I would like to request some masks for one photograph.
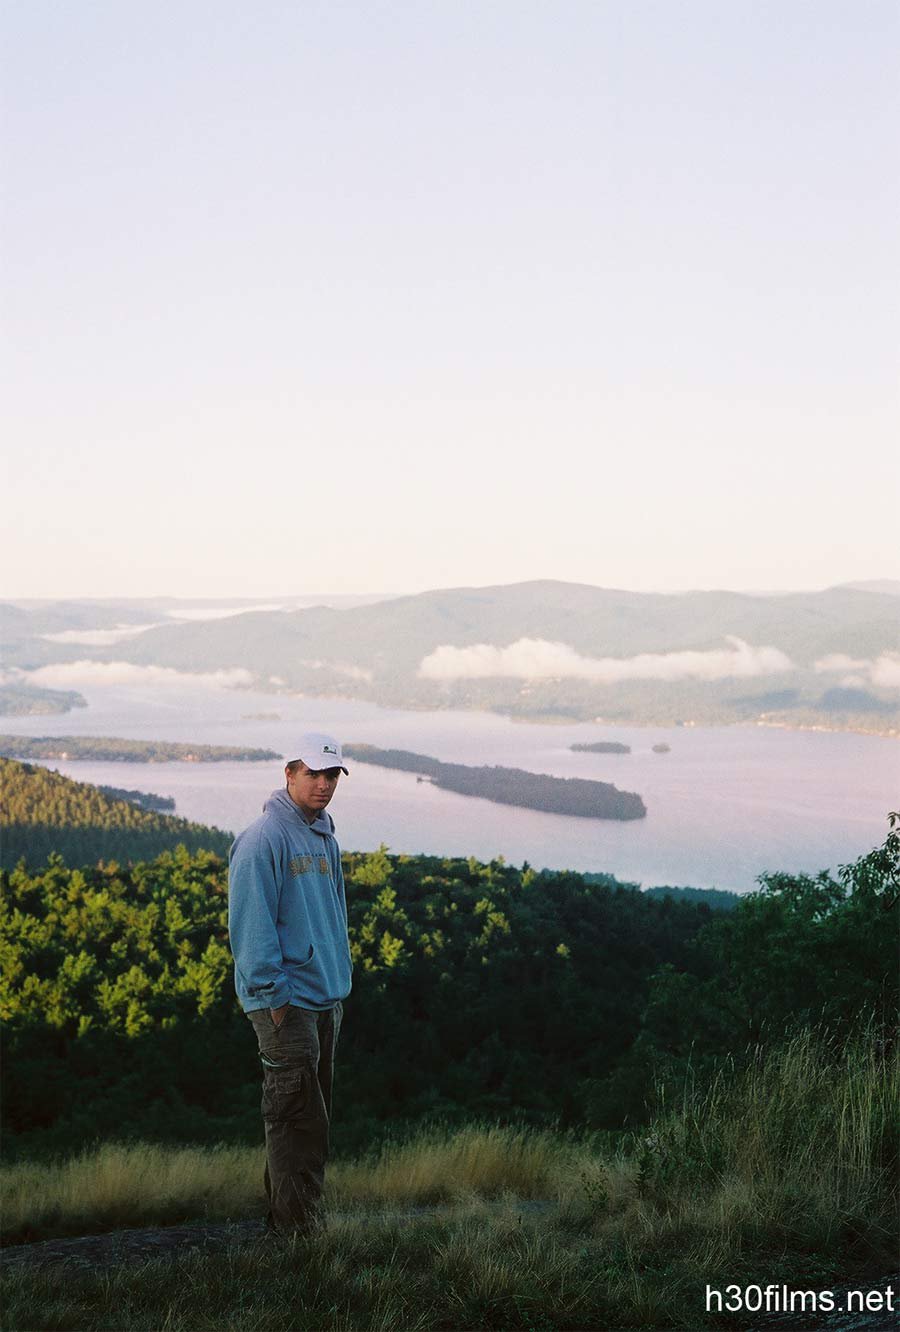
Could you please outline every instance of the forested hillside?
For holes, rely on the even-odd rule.
[[[893,832],[883,848],[848,868],[841,880],[773,875],[727,914],[567,873],[537,873],[496,862],[373,854],[345,855],[354,979],[343,1028],[335,1131],[339,1147],[364,1147],[387,1129],[437,1116],[455,1122],[474,1117],[606,1129],[638,1124],[647,1116],[656,1072],[696,1076],[723,1052],[741,1062],[755,1046],[794,1026],[828,1020],[836,1037],[870,1015],[883,1021],[897,1003],[896,924],[900,840]],[[43,868],[2,873],[3,1019],[8,1075],[4,1080],[7,1151],[64,1150],[100,1136],[254,1141],[258,1136],[259,1065],[248,1025],[236,1006],[226,928],[227,868],[220,855],[179,850],[127,868],[108,864],[71,870],[56,856]]]
[[[0,864],[9,868],[24,857],[30,866],[41,865],[52,852],[62,855],[70,865],[79,865],[104,860],[132,861],[150,858],[181,844],[194,851],[204,847],[226,855],[232,838],[229,833],[142,808],[130,800],[110,798],[96,787],[72,780],[52,770],[0,757]]]
[[[740,895],[730,890],[666,886],[662,885],[643,890],[645,896],[653,898],[671,897],[676,900],[705,903],[714,910],[723,911],[733,910],[740,899]]]

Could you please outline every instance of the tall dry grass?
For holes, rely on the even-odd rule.
[[[774,1236],[787,1233],[812,1245],[828,1246],[839,1233],[895,1231],[900,1137],[900,1050],[871,1026],[841,1044],[823,1032],[806,1029],[772,1050],[756,1050],[748,1066],[737,1074],[726,1064],[707,1089],[684,1088],[679,1098],[654,1122],[636,1154],[638,1195],[652,1206],[667,1205],[683,1217],[708,1218],[717,1230],[737,1227]]]
[[[561,1178],[576,1178],[579,1169],[586,1169],[594,1157],[591,1147],[569,1135],[553,1132],[492,1126],[474,1125],[449,1132],[434,1127],[402,1145],[388,1145],[373,1156],[353,1162],[337,1164],[331,1176],[331,1196],[337,1205],[354,1204],[364,1205],[448,1203],[513,1195],[522,1199],[546,1199],[555,1197]]]
[[[0,1171],[0,1192],[4,1200],[0,1233],[6,1243],[57,1235],[82,1234],[128,1226],[172,1224],[191,1219],[232,1219],[263,1213],[265,1202],[262,1187],[262,1148],[178,1148],[146,1144],[107,1144],[60,1163],[18,1163]],[[591,1169],[595,1158],[589,1147],[561,1134],[474,1125],[446,1133],[434,1128],[405,1144],[385,1147],[378,1153],[356,1161],[335,1161],[328,1170],[326,1203],[332,1210],[439,1204],[512,1195],[524,1199],[553,1198],[561,1180],[578,1181],[579,1172]]]
[[[4,1243],[56,1235],[84,1234],[130,1226],[172,1224],[196,1218],[226,1218],[251,1214],[262,1202],[259,1151],[242,1147],[174,1148],[161,1145],[109,1143],[61,1162],[20,1162],[0,1170],[0,1195],[3,1201],[0,1229]]]

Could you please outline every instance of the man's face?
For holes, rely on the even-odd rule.
[[[291,798],[308,820],[313,820],[329,803],[335,791],[341,771],[340,767],[336,767],[320,770],[311,770],[301,761],[293,772],[286,767],[287,791]]]

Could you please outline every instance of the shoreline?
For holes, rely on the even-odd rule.
[[[887,739],[900,739],[900,727],[896,728],[876,730],[866,728],[859,726],[829,726],[815,723],[797,724],[759,719],[755,721],[735,723],[733,725],[752,726],[760,728],[827,733],[828,734],[854,734]]]
[[[828,724],[824,722],[798,722],[769,718],[764,715],[754,718],[736,718],[732,720],[704,720],[693,718],[675,721],[634,718],[583,717],[540,714],[528,716],[510,712],[501,707],[485,707],[445,706],[415,702],[393,702],[342,692],[291,689],[284,686],[266,689],[260,682],[228,690],[232,693],[257,693],[272,698],[303,699],[366,704],[384,712],[429,713],[469,713],[500,717],[514,725],[533,725],[553,727],[572,726],[592,726],[615,729],[652,729],[675,732],[690,729],[716,729],[749,727],[829,734],[850,734],[896,740],[900,740],[900,725],[884,727],[871,727],[860,724]],[[5,715],[12,721],[21,722],[24,717],[61,716],[65,713],[35,713],[0,713],[0,729]],[[90,713],[89,701],[85,708]],[[252,716],[245,720],[258,720]]]
[[[733,720],[706,721],[690,718],[680,721],[631,718],[580,717],[537,714],[530,716],[510,713],[502,708],[428,705],[416,703],[383,702],[376,699],[343,693],[323,693],[282,688],[270,691],[254,686],[256,692],[297,699],[303,698],[365,703],[384,711],[419,713],[471,713],[501,717],[514,725],[569,726],[600,726],[609,728],[656,729],[671,731],[702,728],[762,727],[795,731],[813,731],[838,734],[846,733],[900,740],[900,726],[886,728],[870,728],[860,725],[832,725],[771,720],[764,718],[737,718]]]

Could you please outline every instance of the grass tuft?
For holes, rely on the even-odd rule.
[[[56,1164],[19,1162],[0,1171],[0,1189],[4,1200],[1,1235],[5,1244],[59,1236],[95,1233],[126,1227],[173,1224],[195,1219],[229,1219],[247,1215],[262,1206],[263,1197],[259,1151],[242,1147],[172,1148],[160,1145],[108,1143]]]

